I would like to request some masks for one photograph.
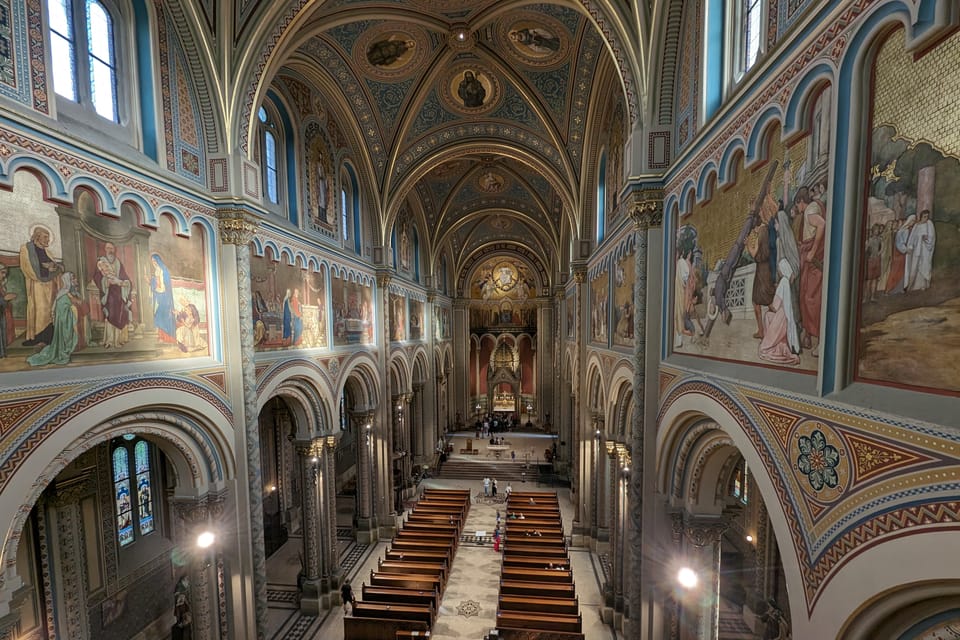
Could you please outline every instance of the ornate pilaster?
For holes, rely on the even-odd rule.
[[[201,549],[196,545],[195,536],[208,528],[217,530],[216,524],[223,512],[226,497],[221,494],[209,494],[199,499],[175,498],[170,502],[176,521],[175,528],[177,537],[184,548],[192,550],[192,556],[187,566],[186,580],[181,576],[179,583],[185,588],[183,592],[187,597],[191,614],[190,623],[190,630],[195,640],[212,640],[219,637],[219,628],[212,604],[218,599],[219,589],[216,589],[216,577],[210,579],[215,561],[219,565],[216,548]]]
[[[89,626],[86,571],[87,563],[80,503],[85,496],[94,495],[96,491],[96,480],[92,473],[85,473],[78,477],[56,483],[49,505],[55,512],[58,558],[56,563],[60,568],[55,583],[59,627],[66,637],[84,638],[89,634]]]
[[[647,416],[645,397],[646,393],[646,342],[648,303],[648,232],[653,227],[659,227],[662,223],[662,206],[663,192],[659,189],[633,191],[628,211],[635,226],[636,240],[635,244],[634,303],[634,367],[633,394],[634,408],[629,443],[634,465],[629,488],[630,553],[629,587],[627,591],[627,615],[636,632],[632,635],[640,637],[640,632],[644,577],[643,554],[639,551],[644,548],[644,480],[647,475],[644,463]],[[650,428],[655,429],[655,419]]]
[[[372,542],[373,537],[371,533],[377,526],[375,521],[376,487],[375,431],[374,424],[376,414],[374,410],[351,412],[350,419],[356,435],[358,458],[357,487],[357,505],[356,512],[358,519],[358,534],[365,533],[370,534],[370,538],[361,542],[366,543]]]
[[[721,561],[721,542],[723,534],[730,526],[732,513],[725,513],[719,516],[694,516],[684,511],[680,518],[680,526],[686,549],[685,553],[701,576],[700,597],[696,612],[697,620],[696,625],[698,640],[716,640],[719,632],[720,565]]]
[[[601,412],[594,412],[591,416],[591,428],[593,436],[593,443],[591,451],[591,469],[590,473],[591,483],[591,499],[590,534],[595,546],[597,541],[600,524],[600,504],[603,493],[601,487],[604,478],[601,462],[601,452],[605,450],[604,417]]]
[[[239,359],[241,370],[244,426],[243,438],[250,524],[250,541],[252,557],[251,569],[254,592],[256,619],[256,633],[258,640],[266,636],[267,609],[266,555],[264,537],[262,481],[259,438],[258,405],[255,364],[255,346],[253,332],[249,244],[257,228],[256,219],[243,209],[229,208],[218,211],[219,230],[224,258],[229,259],[231,253],[235,262],[237,291],[237,306],[239,310],[239,325],[234,327],[239,333]]]
[[[295,441],[294,445],[297,456],[297,463],[301,476],[302,540],[303,556],[300,608],[307,615],[316,615],[319,611],[319,594],[323,568],[321,558],[324,545],[324,533],[322,529],[320,514],[325,479],[322,473],[322,440]]]
[[[336,489],[335,485],[336,469],[336,462],[335,453],[338,442],[336,436],[325,436],[321,457],[321,462],[323,474],[328,480],[321,495],[321,519],[325,524],[327,533],[324,551],[327,559],[325,564],[329,567],[330,587],[334,591],[339,585],[342,571],[340,561],[336,530]]]

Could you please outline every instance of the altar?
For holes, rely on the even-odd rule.
[[[516,410],[515,397],[513,393],[499,392],[493,396],[493,412],[506,412],[511,413]]]

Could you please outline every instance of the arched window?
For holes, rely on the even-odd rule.
[[[118,96],[118,55],[113,13],[103,4],[94,0],[48,0],[49,32],[54,90],[59,95],[90,110],[105,119],[119,123],[121,114]]]
[[[763,3],[759,0],[741,0],[741,39],[742,47],[741,56],[742,72],[745,73],[750,70],[756,62],[761,49],[761,37],[763,32],[762,21]]]
[[[729,495],[734,498],[738,499],[743,504],[748,504],[748,486],[749,472],[745,460],[741,458],[731,478],[729,490]]]
[[[597,194],[596,225],[596,240],[598,245],[603,241],[605,234],[605,218],[606,188],[606,152],[601,155],[598,173]]]
[[[345,248],[353,250],[357,255],[361,255],[362,247],[360,224],[360,200],[358,183],[351,164],[345,164],[340,174],[341,216],[340,224],[341,228],[341,239]]]
[[[133,543],[141,537],[151,533],[157,528],[154,473],[154,462],[155,456],[152,445],[132,434],[126,434],[115,442],[111,453],[112,465],[113,492],[117,527],[117,539],[120,546],[124,547]]]
[[[276,121],[270,114],[265,107],[261,106],[258,112],[260,135],[260,162],[263,174],[264,195],[268,204],[279,206],[281,202],[281,160],[280,137]]]

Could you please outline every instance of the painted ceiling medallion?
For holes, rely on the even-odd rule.
[[[500,193],[504,191],[506,184],[506,178],[500,173],[491,169],[488,169],[481,172],[477,179],[477,187],[482,193],[491,194]]]
[[[428,39],[426,33],[421,29],[407,25],[388,24],[377,28],[371,29],[358,39],[353,49],[353,57],[372,78],[389,80],[405,78],[418,68],[426,53]]]
[[[508,230],[513,227],[513,222],[508,216],[498,215],[491,219],[490,226],[497,230],[502,232]]]
[[[546,67],[556,65],[565,59],[569,50],[570,42],[569,33],[561,23],[552,17],[540,13],[525,12],[513,15],[499,23],[498,32],[507,49],[521,62],[529,66]]]
[[[488,68],[478,63],[462,63],[455,66],[442,82],[440,90],[443,99],[454,111],[466,115],[474,115],[490,111],[499,102],[502,92],[500,81]]]

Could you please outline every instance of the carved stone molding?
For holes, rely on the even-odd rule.
[[[96,494],[96,476],[91,472],[85,472],[84,474],[62,481],[59,480],[55,483],[51,501],[53,505],[58,507],[79,502],[82,498]]]
[[[684,511],[679,516],[679,524],[682,534],[694,547],[701,548],[714,544],[720,540],[725,531],[729,528],[732,516],[726,513],[716,516],[694,515]],[[676,528],[678,522],[675,516],[674,524]]]
[[[384,290],[388,287],[392,280],[392,274],[385,272],[378,272],[376,275],[378,288]]]
[[[222,243],[243,246],[249,244],[257,229],[256,219],[248,212],[242,209],[230,208],[218,210],[219,233]]]
[[[187,524],[192,525],[203,524],[217,519],[222,515],[226,501],[226,492],[210,493],[197,499],[173,498],[172,505],[174,513]]]

